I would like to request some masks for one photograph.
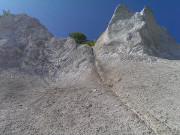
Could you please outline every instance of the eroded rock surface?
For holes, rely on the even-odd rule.
[[[179,59],[180,53],[180,45],[171,37],[166,29],[158,25],[155,21],[152,12],[149,8],[145,7],[141,12],[133,13],[129,10],[127,6],[119,5],[116,10],[107,28],[97,42],[94,48],[96,63],[99,75],[105,84],[106,83],[119,96],[121,100],[128,104],[129,107],[154,130],[156,134],[168,135],[172,134],[180,134],[180,117],[179,110],[180,102],[179,98],[180,94],[180,63]]]
[[[11,15],[0,18],[0,134],[4,135],[8,134],[21,135],[29,134],[58,135],[60,134],[65,135],[128,135],[171,135],[180,134],[180,107],[180,82],[180,53],[179,44],[171,37],[166,29],[158,25],[155,21],[151,10],[146,7],[141,12],[133,13],[125,5],[119,5],[116,10],[106,30],[100,38],[93,49],[87,45],[82,45],[76,44],[74,40],[70,38],[59,38],[54,36],[36,19],[23,14],[19,15]]]
[[[83,77],[91,72],[94,61],[92,50],[87,44],[83,46],[76,44],[74,40],[70,38],[65,39],[61,38],[55,37],[42,25],[40,23],[37,19],[30,17],[24,14],[19,15],[11,15],[0,18],[0,70],[11,68],[17,68],[22,69],[27,72],[39,75],[50,80],[56,81],[58,80],[59,82],[63,81],[68,83],[72,81],[77,78]]]
[[[134,13],[129,10],[127,6],[123,5],[119,5],[116,9],[114,14],[107,28],[100,38],[98,40],[96,44],[95,49],[97,57],[106,57],[106,55],[110,56],[111,55],[117,55],[123,53],[123,54],[134,55],[139,55],[144,57],[148,55],[149,56],[153,56],[170,59],[180,59],[180,53],[179,44],[175,41],[173,37],[170,36],[166,28],[163,27],[158,25],[154,19],[152,11],[147,7],[146,7],[140,12],[138,12]]]

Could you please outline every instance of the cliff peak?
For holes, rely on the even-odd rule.
[[[108,49],[102,49],[104,50],[108,50],[108,52],[112,52],[109,50],[113,50],[113,52],[120,53],[124,53],[132,55],[141,55],[152,56],[170,59],[180,59],[180,51],[179,44],[175,41],[173,37],[171,37],[166,28],[163,27],[158,25],[155,20],[153,14],[152,10],[150,8],[146,7],[140,12],[138,12],[134,13],[129,10],[127,6],[123,5],[119,5],[116,9],[109,23],[107,28],[100,38],[98,39],[96,48],[99,48],[98,51],[99,53],[100,48],[105,48],[109,46],[112,48]],[[107,54],[106,52],[103,53]]]

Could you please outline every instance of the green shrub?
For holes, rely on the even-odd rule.
[[[75,39],[76,43],[81,44],[87,41],[87,37],[81,32],[73,32],[69,34],[69,37],[73,37],[71,38]]]
[[[92,40],[88,40],[84,42],[83,43],[83,44],[87,44],[91,46],[94,46],[94,42]]]
[[[0,15],[0,17],[6,16],[10,15],[10,10],[7,11],[3,10],[1,11],[4,13]]]
[[[87,40],[87,37],[85,36],[86,35],[81,32],[71,32],[69,35],[69,37],[73,38],[76,42],[76,43],[81,44],[87,44],[91,46],[94,46],[96,42],[96,40],[92,41],[94,40]]]
[[[94,40],[94,46],[96,44],[97,40]]]

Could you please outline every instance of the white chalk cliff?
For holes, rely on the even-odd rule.
[[[34,73],[40,75],[45,78],[55,81],[57,80],[61,81],[66,80],[67,76],[71,76],[67,79],[71,82],[76,78],[78,78],[82,75],[84,76],[89,72],[92,67],[94,60],[91,47],[87,45],[83,46],[76,44],[74,40],[70,38],[65,39],[61,38],[54,37],[44,26],[43,27],[37,19],[28,16],[24,14],[19,15],[11,15],[1,18],[0,19],[0,69],[15,68],[22,69],[30,73]]]
[[[102,55],[110,53],[114,51],[118,54],[119,53],[125,53],[129,55],[148,55],[153,56],[170,59],[180,59],[180,53],[179,44],[175,41],[173,37],[170,36],[166,28],[163,27],[158,25],[154,19],[152,11],[147,7],[146,7],[140,12],[133,13],[129,10],[127,6],[123,5],[119,5],[116,9],[114,14],[105,31],[102,36],[101,36],[97,42],[95,47],[99,48],[98,51],[101,48],[104,49],[104,53],[98,53],[98,55]]]
[[[4,135],[9,134],[21,135],[28,134],[41,134],[45,135],[54,134],[62,134],[66,135],[75,134],[86,135],[103,134],[115,134],[119,135],[123,134],[152,135],[179,135],[180,133],[180,73],[180,45],[169,34],[167,29],[157,24],[150,9],[146,7],[140,12],[133,13],[124,5],[119,5],[116,9],[105,31],[98,40],[96,44],[93,48],[87,45],[79,45],[71,38],[61,38],[53,36],[37,19],[28,16],[24,14],[16,15],[11,15],[0,18],[0,120],[0,134]]]
[[[147,6],[140,12],[133,13],[124,5],[119,5],[116,9],[112,18],[105,31],[98,40],[94,47],[95,61],[99,75],[102,81],[107,84],[111,84],[112,88],[111,88],[120,98],[123,101],[143,120],[154,130],[156,134],[168,135],[172,134],[180,134],[180,114],[178,113],[180,104],[179,96],[180,97],[180,60],[180,45],[169,34],[166,28],[158,25],[154,19],[152,11]]]

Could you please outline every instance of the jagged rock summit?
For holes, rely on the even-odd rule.
[[[98,40],[93,49],[94,49],[96,68],[101,79],[107,85],[112,87],[111,90],[118,95],[123,102],[129,107],[158,135],[169,135],[180,134],[180,114],[176,113],[179,111],[180,101],[178,97],[180,96],[180,67],[180,45],[169,34],[166,28],[158,25],[154,19],[152,11],[147,6],[140,12],[133,13],[124,5],[119,5],[116,9],[112,18],[105,31]]]
[[[0,18],[0,134],[5,135],[9,134],[18,135],[34,134],[41,135],[59,134],[68,135],[93,135],[97,134],[108,135],[110,134],[115,135],[180,135],[180,82],[180,53],[179,44],[171,37],[166,29],[158,25],[154,19],[152,12],[149,8],[145,7],[141,12],[133,13],[124,5],[119,5],[116,9],[114,14],[107,28],[96,44],[93,48],[87,45],[82,45],[76,44],[72,38],[61,38],[53,36],[37,19],[28,16],[24,14],[16,15],[11,15]]]
[[[140,12],[138,12],[134,13],[129,10],[127,6],[123,5],[119,5],[116,9],[113,16],[108,25],[106,30],[98,40],[95,47],[97,51],[97,56],[104,55],[109,55],[114,54],[112,55],[117,55],[122,53],[130,55],[134,55],[153,56],[162,58],[173,59],[180,59],[180,46],[174,39],[174,38],[170,36],[166,28],[163,27],[158,25],[154,19],[152,11],[147,7],[146,7]]]

